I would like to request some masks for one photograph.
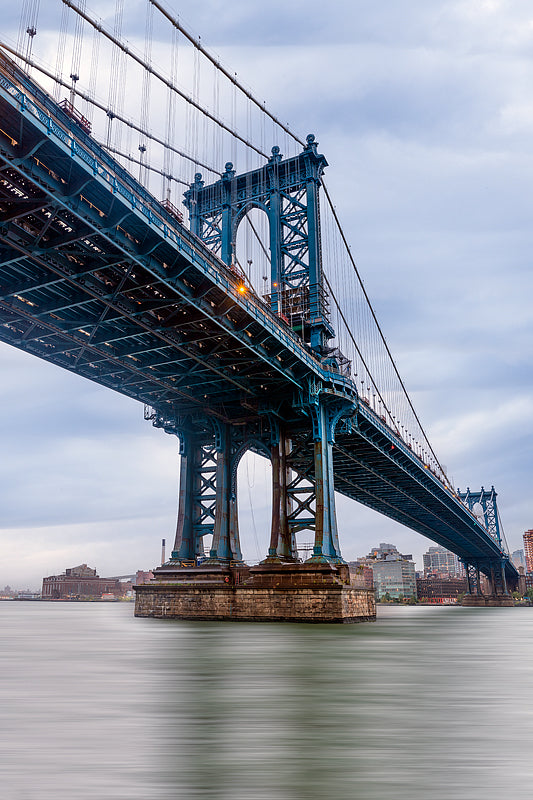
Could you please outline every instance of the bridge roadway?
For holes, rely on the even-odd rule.
[[[207,415],[238,426],[266,424],[265,409],[274,407],[276,416],[294,429],[310,425],[300,409],[304,394],[323,392],[353,405],[354,414],[338,426],[333,452],[335,490],[392,518],[456,553],[461,558],[489,575],[491,566],[502,561],[507,581],[516,582],[516,571],[497,543],[456,496],[358,396],[354,382],[338,370],[323,364],[282,319],[148,192],[7,57],[0,56],[0,340],[155,408],[161,420],[178,415],[199,419]],[[301,460],[302,472],[312,465],[312,446],[308,441],[308,455]]]

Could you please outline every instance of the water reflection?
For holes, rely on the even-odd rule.
[[[0,773],[7,795],[25,800],[113,798],[210,798],[240,800],[342,800],[350,798],[409,800],[499,800],[522,790],[532,778],[528,747],[532,734],[533,677],[529,669],[533,609],[382,608],[377,624],[332,626],[226,623],[195,623],[132,619],[130,608],[113,604],[0,604],[0,627],[8,646],[2,656],[3,683],[0,695],[5,723],[0,739],[9,756]]]
[[[186,638],[174,647],[171,634],[167,640],[169,660],[179,666],[180,686],[164,699],[169,723],[181,713],[184,725],[173,729],[173,749],[180,754],[180,769],[173,774],[176,787],[180,782],[184,796],[230,798],[436,798],[501,798],[516,774],[531,777],[523,733],[531,734],[531,719],[527,719],[527,731],[513,733],[513,726],[522,706],[522,693],[531,698],[532,681],[526,671],[520,669],[521,691],[514,686],[506,697],[504,674],[516,672],[516,664],[508,652],[517,646],[509,627],[529,621],[520,610],[497,609],[484,616],[476,609],[386,609],[377,625],[351,627],[323,626],[192,625],[186,628]]]

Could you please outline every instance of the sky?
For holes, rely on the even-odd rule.
[[[430,441],[457,488],[494,487],[509,549],[522,548],[522,533],[533,526],[532,472],[533,458],[533,276],[531,268],[533,199],[533,10],[528,2],[489,0],[393,1],[333,0],[325,7],[316,0],[262,3],[174,1],[166,6],[259,97],[301,136],[313,131],[328,161],[327,184],[388,343]],[[86,562],[102,575],[126,574],[158,564],[162,537],[171,546],[175,528],[179,462],[177,440],[143,422],[143,406],[7,346],[0,346],[0,444],[0,586],[39,588],[43,576]],[[414,557],[419,569],[430,541],[359,505],[338,497],[337,510],[341,546],[345,559],[365,555],[378,542],[391,542]],[[269,532],[269,465],[261,459],[245,458],[239,470],[241,543],[246,557],[256,561],[265,554]],[[20,20],[7,11],[5,30],[15,40]],[[86,4],[101,15],[113,4],[94,1]],[[42,2],[43,25],[58,0]],[[133,19],[138,5],[127,3]]]

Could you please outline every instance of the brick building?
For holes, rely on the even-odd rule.
[[[42,599],[99,599],[105,594],[120,597],[124,594],[125,586],[116,578],[100,578],[94,569],[89,568],[85,563],[78,566],[66,569],[64,573],[56,576],[48,576],[43,579],[42,592]]]
[[[528,530],[523,534],[524,548],[526,567],[526,573],[533,573],[533,530]]]
[[[466,577],[462,578],[452,576],[448,577],[430,576],[416,579],[417,593],[419,602],[435,604],[451,604],[456,603],[459,595],[467,593],[467,582]]]

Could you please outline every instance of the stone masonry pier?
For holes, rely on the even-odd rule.
[[[142,617],[211,620],[272,621],[327,623],[350,623],[372,621],[377,617],[373,590],[359,588],[351,585],[348,566],[328,563],[287,563],[274,560],[256,566],[209,564],[188,567],[167,563],[155,571],[153,581],[136,587],[135,616]]]
[[[487,595],[479,594],[465,594],[460,605],[470,607],[510,607],[514,606],[513,596],[510,594],[491,594]]]

